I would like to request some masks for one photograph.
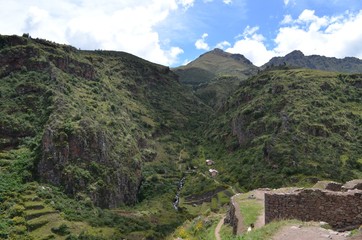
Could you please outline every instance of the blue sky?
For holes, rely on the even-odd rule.
[[[40,0],[0,0],[0,34],[6,35],[28,33],[33,37],[43,38],[60,43],[70,44],[81,49],[102,49],[126,51],[151,61],[170,66],[177,66],[187,63],[205,52],[217,47],[229,52],[243,54],[255,64],[259,66],[268,61],[271,57],[284,55],[296,49],[303,51],[307,55],[316,54],[341,58],[348,56],[362,57],[362,0],[136,0],[60,0],[56,1]]]

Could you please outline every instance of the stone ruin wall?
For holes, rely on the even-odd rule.
[[[354,229],[362,225],[362,191],[357,189],[346,192],[335,192],[326,190],[314,189],[300,189],[290,193],[278,193],[274,192],[265,193],[265,222],[266,224],[274,220],[285,219],[298,219],[304,221],[321,221],[326,222],[335,229],[341,231]]]
[[[224,220],[224,224],[228,224],[232,226],[233,230],[233,234],[236,235],[237,233],[238,221],[239,221],[237,217],[236,216],[235,212],[236,210],[232,200],[230,202],[230,207],[228,211]]]

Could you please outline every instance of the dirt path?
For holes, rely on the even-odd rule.
[[[250,193],[253,194],[256,200],[263,206],[264,206],[264,193],[267,191],[263,190],[255,190]],[[258,217],[256,222],[254,223],[255,227],[256,228],[260,228],[265,225],[265,213],[264,209],[263,209],[261,214]]]
[[[346,233],[340,233],[330,230],[324,229],[320,227],[314,226],[303,226],[289,225],[284,227],[277,232],[272,239],[273,240],[312,240],[310,239],[317,240],[324,240],[328,239],[337,240],[347,240],[352,238],[348,238]]]
[[[243,220],[240,212],[240,208],[238,202],[234,199],[240,194],[238,193],[231,198],[231,201],[235,208],[235,213],[237,220],[238,218],[237,235],[241,234],[244,230],[243,224]],[[220,233],[221,228],[224,223],[225,215],[219,222],[216,228],[215,229],[214,233],[216,240],[221,240]]]
[[[216,240],[221,240],[220,232],[221,228],[224,223],[224,221],[225,217],[223,217],[219,222],[215,229],[214,233],[215,235]]]

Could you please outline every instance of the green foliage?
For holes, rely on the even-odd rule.
[[[104,237],[88,231],[68,234],[71,229],[70,221],[86,222],[94,226],[111,227],[122,233],[121,237],[134,236],[162,239],[185,221],[194,217],[188,212],[197,213],[181,205],[179,212],[174,211],[172,204],[180,180],[185,174],[186,182],[180,193],[181,201],[191,196],[200,196],[218,190],[211,198],[211,208],[218,212],[227,202],[230,194],[223,183],[229,183],[241,189],[295,184],[307,185],[318,179],[348,180],[362,175],[362,161],[360,143],[362,137],[361,76],[289,68],[285,66],[274,71],[270,69],[246,80],[257,69],[240,56],[225,55],[227,59],[211,54],[188,70],[182,68],[193,88],[185,88],[178,83],[177,76],[166,67],[151,63],[126,53],[106,51],[79,51],[72,47],[32,38],[0,35],[0,56],[5,62],[15,58],[22,62],[0,66],[0,127],[0,238],[6,238],[13,234],[27,237],[24,225],[31,231],[42,228],[49,223],[55,224],[54,219],[37,219],[42,214],[62,215],[67,223],[57,221],[47,238],[54,238],[58,233],[68,235],[67,239],[99,239]],[[207,221],[194,220],[184,232],[188,236],[201,239],[211,231]],[[107,206],[109,197],[122,188],[121,207],[130,211],[119,212],[94,207],[96,200],[102,199],[97,205]],[[218,159],[216,167],[220,174],[216,179],[209,178],[205,158]],[[40,179],[62,185],[58,188],[27,183]],[[43,199],[44,203],[29,204],[29,197]],[[217,61],[215,68],[207,69],[208,61]],[[209,105],[217,110],[214,115]],[[201,211],[210,214],[210,209]],[[38,210],[35,206],[45,207]],[[255,213],[256,209],[249,207]]]
[[[228,176],[219,175],[223,180],[232,183],[236,181],[245,189],[251,189],[259,187],[276,187],[300,183],[310,184],[318,179],[330,179],[343,182],[357,177],[360,171],[357,159],[362,155],[358,142],[361,137],[360,130],[362,118],[362,112],[361,105],[355,102],[362,94],[361,88],[355,87],[361,76],[343,75],[343,81],[339,80],[341,75],[334,73],[300,69],[262,72],[258,75],[243,82],[238,90],[228,100],[224,108],[206,131],[207,139],[204,144],[209,152],[213,153],[216,158],[223,158],[221,169],[226,172]],[[348,98],[344,101],[339,100],[339,96],[345,96],[348,91]]]
[[[206,240],[211,240],[215,239],[215,237],[214,232],[217,224],[220,219],[218,215],[213,215],[207,217],[203,216],[199,216],[195,218],[192,220],[186,221],[183,225],[183,226],[178,227],[170,239],[174,239],[179,237],[184,239],[197,240],[195,239]]]
[[[71,47],[39,39],[0,36],[0,56],[3,60],[18,59],[21,63],[0,67],[0,77],[2,84],[0,90],[0,124],[2,128],[0,139],[0,198],[7,198],[11,193],[18,194],[25,188],[24,183],[35,180],[39,180],[61,184],[60,189],[48,187],[37,189],[37,194],[40,198],[45,199],[68,220],[89,222],[93,225],[115,227],[125,234],[137,231],[160,238],[178,226],[189,215],[168,212],[173,211],[171,203],[177,188],[177,181],[182,177],[174,161],[178,157],[180,150],[191,144],[191,139],[199,134],[194,130],[208,117],[210,110],[196,97],[178,83],[177,78],[168,68],[146,61],[126,53],[103,51],[79,51]],[[129,219],[109,211],[94,207],[92,199],[103,201],[102,206],[106,206],[110,201],[103,196],[112,191],[125,195],[119,198],[120,204],[134,204],[138,201],[151,201],[160,197],[170,202],[170,207],[165,210],[152,212],[152,218],[157,219],[156,224],[149,224],[142,217]],[[192,157],[186,151],[181,157],[190,162]],[[72,199],[65,195],[64,191],[71,195]],[[113,180],[120,180],[120,185]],[[55,170],[51,175],[46,173]]]
[[[212,191],[221,186],[223,185],[221,185],[216,182],[211,178],[207,177],[203,174],[199,174],[195,175],[191,175],[186,177],[185,185],[184,186],[181,193],[185,196],[196,195],[201,195],[208,192]],[[199,183],[197,184],[194,183]]]
[[[62,224],[58,227],[55,227],[51,229],[52,233],[53,231],[54,233],[62,236],[70,234],[69,228],[66,224]]]

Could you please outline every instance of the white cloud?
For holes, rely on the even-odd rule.
[[[254,63],[255,65],[260,66],[266,62],[268,58],[269,59],[274,56],[274,52],[267,50],[264,43],[265,39],[263,35],[257,33],[260,27],[253,27],[247,26],[242,34],[238,35],[238,37],[242,37],[242,39],[236,41],[232,47],[226,49],[227,52],[234,53],[241,53]]]
[[[292,23],[293,21],[292,16],[290,15],[285,15],[283,20],[281,22],[282,25]]]
[[[38,7],[35,7],[33,6],[29,8],[29,20],[31,25],[37,25],[35,24],[39,23],[49,17],[49,15],[47,11]]]
[[[190,63],[192,61],[188,59],[185,59],[183,63],[180,65],[184,66]]]
[[[217,48],[224,49],[228,47],[231,47],[231,45],[228,41],[224,41],[219,43],[214,47]]]
[[[156,29],[157,25],[161,23],[174,11],[187,8],[193,6],[194,0],[141,0],[137,1],[131,0],[109,0],[105,1],[91,0],[79,0],[75,1],[71,0],[55,1],[31,0],[17,0],[4,4],[0,10],[0,17],[8,21],[0,21],[0,32],[3,34],[21,34],[26,31],[33,37],[45,38],[54,41],[62,43],[70,44],[83,49],[101,49],[126,51],[151,61],[167,65],[172,65],[177,61],[177,57],[184,52],[178,47],[167,44],[163,44]]]
[[[282,0],[284,1],[284,5],[286,6],[290,5],[288,6],[292,5],[296,5],[296,0]]]
[[[232,3],[232,0],[223,0],[223,3],[227,4],[227,5]]]
[[[223,3],[228,5],[232,3],[234,1],[232,0],[222,0]],[[205,3],[213,2],[213,0],[203,0],[204,4]]]
[[[247,26],[242,34],[239,34],[235,43],[229,48],[225,50],[232,53],[241,53],[251,60],[254,64],[259,66],[267,62],[271,57],[278,56],[282,56],[287,54],[294,50],[301,50],[304,54],[309,55],[317,54],[332,57],[338,57],[342,58],[346,56],[352,56],[362,58],[362,27],[362,11],[353,14],[348,12],[341,15],[333,16],[324,16],[320,17],[316,15],[315,11],[306,9],[294,20],[290,15],[286,15],[283,20],[276,36],[273,40],[276,45],[272,48],[267,48],[265,37],[257,32],[260,28]]]
[[[208,36],[208,34],[206,33],[204,33],[201,38],[196,41],[195,44],[196,49],[202,50],[206,50],[206,51],[210,50],[210,49],[209,45],[205,42],[205,40]]]
[[[178,3],[182,5],[185,9],[189,9],[188,8],[193,6],[194,4],[194,0],[178,0]]]
[[[335,16],[326,16],[320,17],[316,16],[314,11],[310,10],[305,10],[299,15],[298,19],[292,21],[289,26],[280,28],[278,34],[275,39],[276,46],[274,50],[278,55],[283,55],[288,53],[293,50],[298,49],[308,55],[315,54],[323,55],[332,57],[342,57],[349,56],[362,57],[362,47],[360,43],[362,42],[362,30],[360,26],[362,26],[362,11],[355,14],[351,14],[347,13],[343,15]]]

